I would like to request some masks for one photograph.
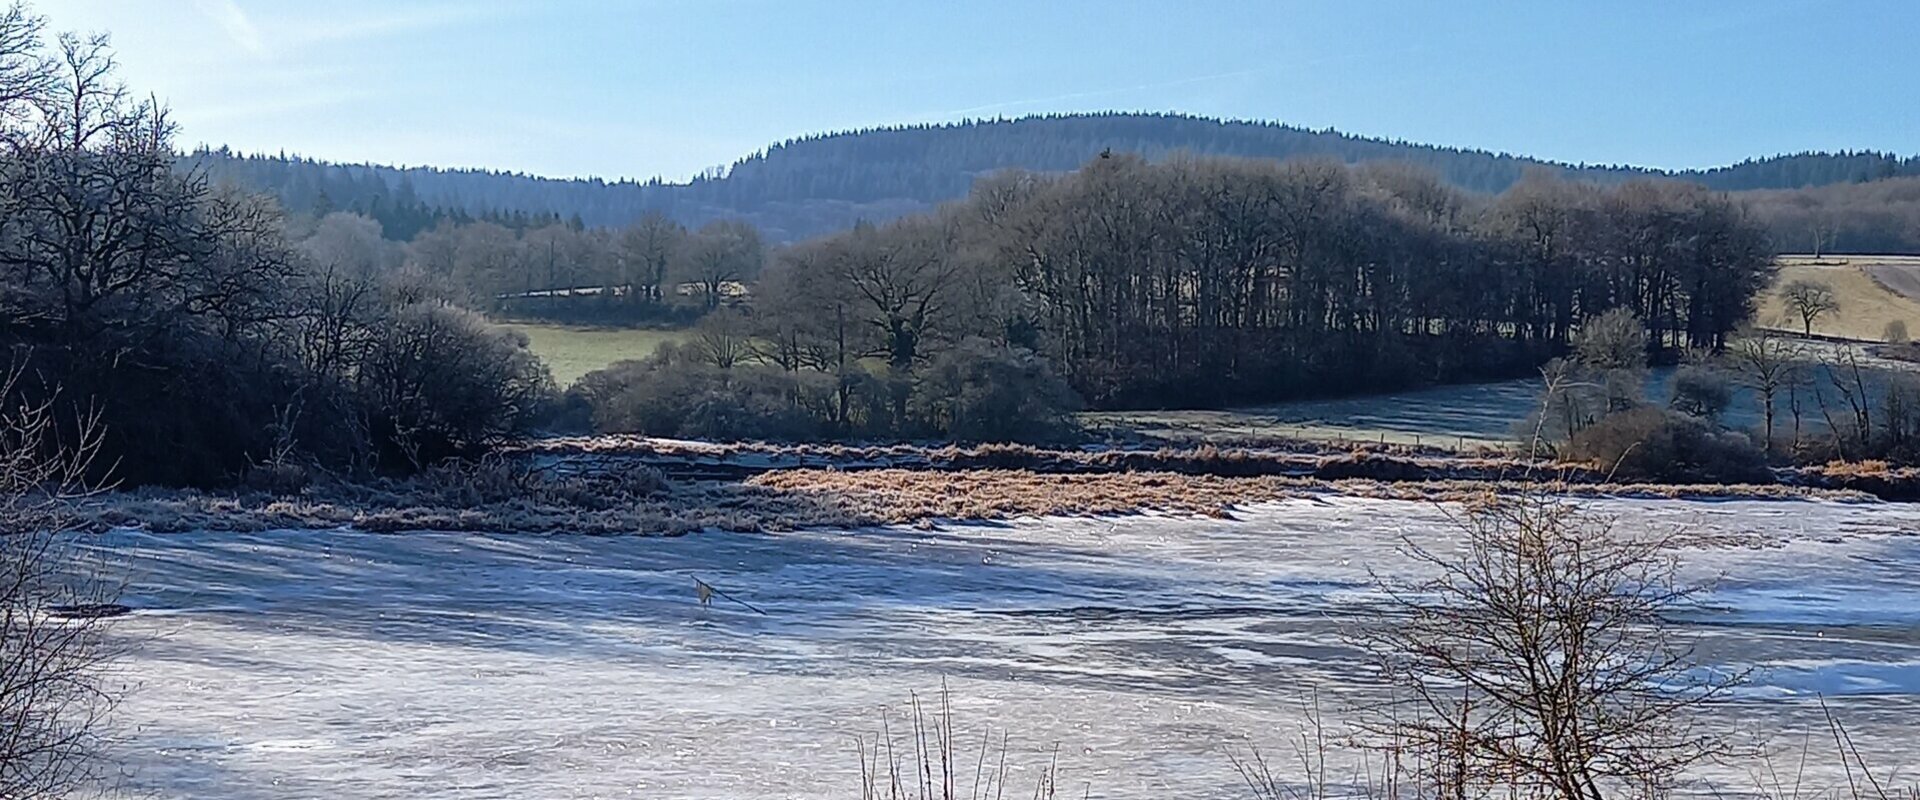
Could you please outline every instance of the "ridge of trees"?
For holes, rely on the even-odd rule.
[[[968,199],[880,225],[868,224],[777,251],[744,310],[726,310],[702,320],[693,345],[588,375],[577,392],[604,430],[718,438],[1047,438],[1061,435],[1064,411],[1077,407],[1203,407],[1526,373],[1567,350],[1594,318],[1626,320],[1639,356],[1670,360],[1686,349],[1718,349],[1751,315],[1755,296],[1775,274],[1766,235],[1738,203],[1695,185],[1647,180],[1602,187],[1541,174],[1480,205],[1430,172],[1407,166],[1181,157],[1156,163],[1138,156],[1105,154],[1066,174],[1006,173],[978,183]],[[1029,431],[985,424],[995,418],[1045,421]]]
[[[752,222],[772,242],[792,242],[848,228],[857,220],[885,221],[965,196],[976,180],[1003,169],[1068,172],[1100,152],[1134,153],[1157,162],[1181,153],[1270,159],[1323,158],[1354,164],[1381,161],[1405,162],[1431,170],[1452,186],[1485,195],[1505,191],[1531,170],[1605,184],[1655,177],[1679,179],[1722,191],[1789,190],[1875,183],[1894,178],[1920,176],[1920,159],[1873,151],[1805,152],[1751,160],[1712,169],[1669,171],[1614,165],[1567,164],[1509,154],[1366,137],[1270,122],[1213,119],[1179,114],[1106,112],[872,128],[789,139],[683,184],[654,180],[553,179],[512,172],[331,163],[284,155],[244,155],[222,148],[187,155],[217,179],[273,194],[290,210],[321,215],[332,210],[354,210],[380,220],[392,239],[403,240],[446,217],[552,217],[595,227],[625,225],[650,210],[692,227],[726,217]],[[1920,246],[1920,233],[1906,239],[1903,226],[1876,224],[1861,245]],[[1768,201],[1802,205],[1805,201],[1768,197]]]

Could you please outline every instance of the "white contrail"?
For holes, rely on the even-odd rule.
[[[268,56],[268,49],[257,28],[235,0],[194,0],[199,11],[220,26],[230,39],[251,54],[257,56]]]

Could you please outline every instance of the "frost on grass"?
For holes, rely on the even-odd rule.
[[[933,519],[988,520],[1028,516],[1101,516],[1147,512],[1218,517],[1247,504],[1317,494],[1393,499],[1446,500],[1525,488],[1582,496],[1871,499],[1865,492],[1785,486],[1616,484],[1585,468],[1544,467],[1513,458],[1434,457],[1388,449],[1303,453],[1212,447],[1097,451],[1055,450],[1022,446],[936,447],[865,447],[698,443],[624,437],[545,441],[466,465],[440,467],[409,478],[356,482],[275,473],[245,489],[224,492],[142,489],[90,498],[84,516],[94,529],[126,527],[159,532],[350,528],[375,532],[437,531],[675,535],[697,530],[767,531],[912,523]],[[1886,497],[1890,484],[1814,476],[1806,484],[1859,487]],[[1899,481],[1920,481],[1920,476],[1892,476]]]
[[[94,529],[131,528],[162,532],[348,528],[376,532],[428,531],[677,535],[700,530],[759,532],[919,523],[931,520],[993,520],[1024,517],[1083,517],[1149,513],[1228,518],[1245,505],[1316,495],[1431,501],[1459,500],[1502,491],[1542,488],[1571,496],[1872,500],[1867,493],[1780,486],[1691,486],[1466,480],[1391,480],[1260,475],[1236,477],[1164,471],[1060,473],[1022,469],[801,469],[766,470],[743,480],[641,481],[646,490],[552,475],[448,486],[421,480],[374,485],[324,484],[292,492],[247,491],[222,493],[148,489],[102,495],[85,503],[85,518]]]

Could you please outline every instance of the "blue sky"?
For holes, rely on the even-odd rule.
[[[794,135],[865,126],[1083,110],[1161,110],[1281,121],[1376,136],[1515,152],[1563,160],[1689,168],[1805,149],[1868,148],[1920,153],[1920,3],[1793,0],[1646,2],[1438,2],[1016,2],[733,0],[327,0],[38,0],[35,7],[58,29],[111,32],[129,83],[170,103],[185,141],[352,161],[484,167],[552,175],[682,179]]]

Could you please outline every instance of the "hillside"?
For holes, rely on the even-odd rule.
[[[1871,341],[1882,341],[1888,324],[1896,321],[1912,330],[1920,330],[1920,257],[1833,255],[1816,258],[1804,255],[1782,256],[1775,288],[1803,280],[1829,286],[1839,304],[1839,311],[1816,320],[1810,328],[1813,334]],[[1760,326],[1796,332],[1802,331],[1802,323],[1787,308],[1776,290],[1761,295],[1755,319]]]
[[[490,171],[333,164],[285,156],[245,156],[222,150],[192,154],[214,177],[278,196],[292,211],[354,209],[380,218],[393,238],[407,238],[439,211],[469,214],[552,215],[596,226],[624,224],[656,208],[689,225],[721,217],[747,218],[775,241],[791,241],[846,227],[858,219],[886,220],[962,196],[979,176],[1003,169],[1070,171],[1102,151],[1135,152],[1156,160],[1178,153],[1267,158],[1325,157],[1347,162],[1404,161],[1428,167],[1459,188],[1488,193],[1504,190],[1532,168],[1583,180],[1616,182],[1636,177],[1678,177],[1723,190],[1794,189],[1920,174],[1920,160],[1872,152],[1786,155],[1704,170],[1669,172],[1633,167],[1564,164],[1508,154],[1372,138],[1269,122],[1229,121],[1173,114],[1108,113],[1033,117],[849,131],[789,140],[737,161],[728,169],[684,183],[557,179]]]

